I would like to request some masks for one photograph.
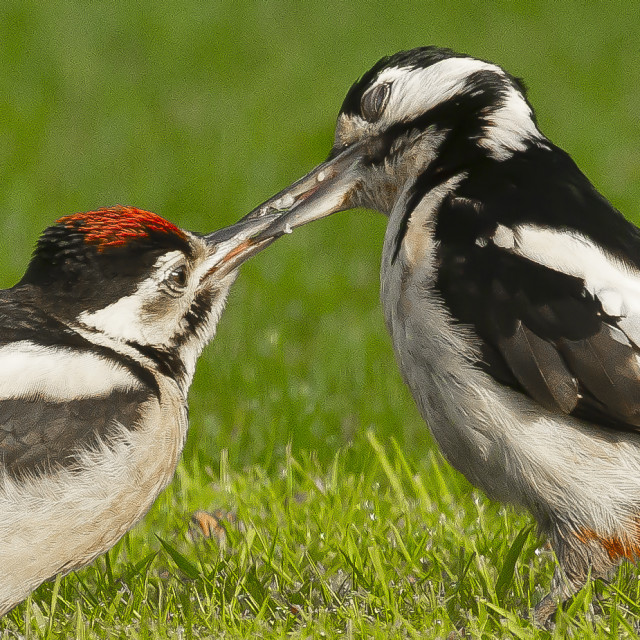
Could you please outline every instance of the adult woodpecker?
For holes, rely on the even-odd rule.
[[[272,241],[246,242],[269,223],[269,218],[245,221],[206,236],[182,230],[154,213],[128,207],[118,207],[63,217],[43,232],[24,276],[14,287],[0,291],[0,615],[6,613],[46,579],[84,566],[107,550],[144,515],[173,476],[187,433],[187,395],[199,354],[213,337],[238,265]]]
[[[527,507],[550,542],[559,562],[549,593],[536,607],[536,620],[543,622],[591,576],[605,576],[623,559],[637,560],[640,551],[640,233],[593,186],[568,155],[541,134],[522,82],[494,64],[441,48],[424,47],[383,58],[349,89],[338,117],[334,144],[328,160],[254,211],[251,218],[276,210],[290,210],[267,230],[270,235],[354,206],[376,209],[389,217],[381,261],[381,300],[400,371],[434,437],[449,462],[491,497]]]

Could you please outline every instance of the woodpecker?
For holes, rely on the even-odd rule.
[[[206,236],[187,232],[153,213],[130,207],[117,207],[63,217],[42,233],[27,269],[19,284],[0,292],[0,615],[6,613],[45,580],[86,565],[109,548],[144,515],[173,476],[187,434],[187,394],[201,350],[212,339],[239,264],[270,243],[270,239],[250,243],[246,240],[269,223],[270,217],[245,221]]]
[[[522,81],[492,63],[442,48],[422,47],[383,58],[350,87],[338,116],[333,147],[327,161],[256,209],[249,217],[287,210],[265,233],[284,233],[301,224],[343,210],[359,207],[376,209],[388,217],[381,262],[381,302],[400,371],[443,454],[452,465],[491,497],[528,508],[555,551],[558,563],[549,594],[535,607],[534,618],[542,624],[591,577],[604,577],[624,559],[638,560],[640,549],[640,233],[594,187],[569,156],[541,133]]]

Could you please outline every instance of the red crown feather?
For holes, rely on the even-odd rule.
[[[132,207],[118,206],[88,212],[78,213],[60,218],[57,223],[76,229],[84,234],[84,242],[97,245],[98,251],[102,251],[106,248],[127,244],[132,239],[148,237],[152,233],[163,233],[176,235],[182,239],[186,239],[184,232],[168,221],[154,213]]]

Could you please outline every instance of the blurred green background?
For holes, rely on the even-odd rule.
[[[637,218],[640,199],[640,13],[635,2],[340,2],[258,1],[157,3],[3,0],[0,6],[0,285],[11,286],[22,274],[39,231],[62,215],[121,203],[152,210],[191,230],[209,231],[232,222],[323,159],[330,148],[337,111],[350,84],[382,56],[419,45],[440,44],[496,61],[526,80],[543,132],[573,155],[589,177],[628,217]],[[427,432],[400,380],[378,306],[378,267],[385,220],[372,212],[350,212],[325,220],[285,238],[247,265],[233,291],[216,340],[202,358],[191,394],[191,429],[185,459],[215,465],[226,447],[232,468],[260,465],[272,473],[280,467],[288,441],[294,452],[315,451],[322,464],[343,446],[352,466],[364,469],[370,452],[363,434],[371,427],[382,441],[394,435],[411,458],[420,459],[431,445]]]

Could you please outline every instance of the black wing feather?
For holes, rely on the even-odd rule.
[[[632,425],[640,426],[640,367],[637,360],[638,350],[628,341],[620,341],[624,336],[620,330],[604,321],[598,333],[582,340],[571,341],[563,340],[560,347],[566,360],[589,393],[610,411],[612,415]]]
[[[33,300],[34,295],[29,286],[0,291],[0,347],[19,341],[29,341],[46,347],[63,346],[81,353],[86,352],[112,360],[128,370],[137,380],[135,388],[115,391],[108,395],[81,398],[73,401],[60,401],[36,394],[32,388],[28,397],[3,398],[0,402],[0,475],[4,472],[15,478],[31,475],[37,476],[59,467],[73,468],[77,463],[79,452],[94,447],[100,442],[109,443],[122,425],[130,429],[137,428],[141,407],[146,401],[157,396],[157,384],[152,375],[136,362],[109,349],[92,344],[45,312]]]
[[[628,340],[617,324],[619,318],[608,316],[597,299],[588,292],[582,279],[551,269],[491,244],[452,240],[453,236],[441,237],[438,253],[439,269],[436,289],[443,298],[456,321],[472,326],[479,339],[483,368],[499,382],[517,389],[551,410],[580,417],[608,427],[627,430],[640,428],[640,350]]]
[[[578,402],[578,383],[558,352],[550,342],[541,338],[529,329],[519,320],[512,336],[498,336],[498,346],[501,354],[521,386],[537,401],[548,409],[559,409],[565,413],[570,413],[575,409]]]
[[[121,430],[123,425],[130,430],[136,428],[142,404],[153,395],[147,388],[129,391],[116,391],[105,397],[91,397],[69,402],[56,402],[44,399],[7,399],[0,401],[0,471],[4,470],[11,476],[17,478],[27,475],[37,476],[49,472],[57,467],[73,467],[78,462],[78,455],[81,451],[95,447],[100,442],[109,443],[117,431]]]

